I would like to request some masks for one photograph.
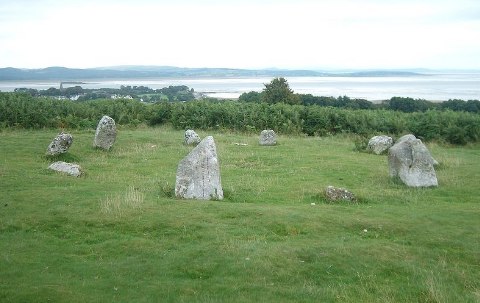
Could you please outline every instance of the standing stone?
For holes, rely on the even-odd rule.
[[[389,149],[388,164],[389,162],[389,173],[391,177],[397,177],[405,184],[410,187],[424,187],[439,186],[434,167],[434,160],[427,148],[420,139],[414,139],[410,136],[401,140]]]
[[[375,136],[370,139],[368,143],[367,150],[376,154],[379,155],[387,151],[392,145],[393,147],[393,140],[392,138],[388,136],[383,135],[381,136]]]
[[[82,173],[81,167],[77,164],[73,164],[61,161],[59,161],[51,164],[48,168],[52,170],[65,173],[72,176],[79,177]]]
[[[219,163],[217,156],[215,143],[212,136],[208,136],[201,141],[185,158],[180,161],[177,169],[175,191],[175,196],[188,199],[200,199],[205,200],[216,199],[220,200],[223,199],[223,191],[221,183]]]
[[[409,134],[405,135],[399,138],[396,142],[396,143],[400,143],[404,141],[412,141],[418,139],[412,134]]]
[[[189,130],[191,129],[187,130],[186,129],[184,143],[187,145],[196,145],[200,143],[201,141],[201,140],[198,134],[193,130]]]
[[[114,143],[116,139],[116,127],[114,119],[108,116],[103,116],[99,122],[96,131],[93,146],[99,148],[106,150],[110,149]]]
[[[416,141],[418,139],[412,134],[408,134],[399,138],[396,142],[396,144],[397,144],[401,143],[405,141],[410,142]],[[439,165],[438,161],[436,160],[430,155],[430,159],[431,163],[435,166]]]
[[[47,148],[46,155],[49,156],[55,156],[61,154],[66,153],[72,144],[73,142],[73,137],[72,135],[67,133],[61,132],[60,134],[56,136]]]
[[[271,146],[276,145],[276,135],[274,131],[272,130],[263,130],[260,135],[259,142],[260,145],[265,146]]]
[[[357,202],[357,200],[354,194],[347,190],[343,188],[337,188],[333,186],[328,186],[325,191],[325,196],[329,201],[333,202],[340,201]]]

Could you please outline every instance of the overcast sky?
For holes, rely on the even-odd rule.
[[[209,1],[177,0],[170,1],[138,0],[0,0],[0,67],[42,68],[49,66],[61,66],[81,68],[120,65],[167,65],[184,67],[285,68],[333,69],[338,68],[443,68],[480,69],[480,0],[474,0],[324,0],[256,0]]]

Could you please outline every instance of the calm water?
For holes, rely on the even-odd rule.
[[[287,78],[291,88],[297,93],[310,94],[317,96],[348,96],[352,98],[361,98],[373,101],[389,99],[394,96],[418,98],[436,101],[444,101],[450,99],[461,99],[466,100],[475,99],[480,100],[480,74],[446,74],[442,75],[434,75],[407,77],[291,77]],[[79,80],[85,83],[80,85],[84,88],[120,88],[121,85],[146,86],[154,89],[161,88],[171,85],[185,85],[209,96],[221,98],[237,98],[242,93],[252,91],[260,91],[264,88],[264,84],[270,82],[272,78],[263,78],[221,78],[199,79],[155,79],[93,80]],[[16,88],[25,87],[39,89],[47,89],[51,87],[59,87],[59,81],[0,81],[0,91],[12,91]],[[74,84],[64,85],[64,87],[73,86]]]

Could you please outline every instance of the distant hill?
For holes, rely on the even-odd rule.
[[[340,73],[305,70],[263,69],[256,70],[252,69],[208,68],[185,68],[166,66],[115,66],[113,67],[105,67],[82,69],[77,69],[62,67],[49,67],[41,69],[22,69],[9,67],[5,68],[0,68],[0,80],[52,80],[69,81],[87,79],[113,79],[156,78],[193,78],[224,77],[311,77],[315,76],[346,77],[360,77],[409,76],[421,75],[420,73],[404,71],[387,71],[383,70],[377,71],[344,72]]]

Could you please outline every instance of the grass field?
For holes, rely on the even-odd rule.
[[[58,131],[52,130],[0,132],[0,302],[480,302],[480,144],[458,147],[428,144],[430,151],[441,164],[437,171],[440,187],[431,189],[412,189],[388,179],[387,157],[353,151],[353,140],[348,137],[280,137],[278,147],[258,147],[258,135],[199,132],[201,136],[214,135],[220,162],[225,200],[208,202],[176,199],[173,194],[177,164],[192,148],[182,145],[183,132],[164,128],[140,128],[135,130],[121,129],[112,152],[92,149],[94,131],[73,131],[74,142],[69,152],[58,159],[80,164],[86,173],[78,179],[50,171],[46,167],[53,161],[44,157],[45,150]],[[359,197],[359,204],[328,204],[323,197],[323,190],[329,185],[348,188]]]

